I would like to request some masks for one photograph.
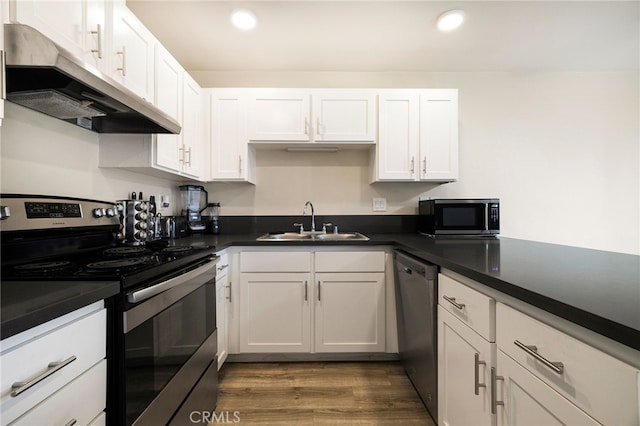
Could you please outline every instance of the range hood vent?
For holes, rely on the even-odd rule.
[[[181,127],[177,122],[153,105],[90,65],[85,63],[32,28],[21,24],[4,24],[4,33],[6,56],[6,100],[100,133],[180,133]]]

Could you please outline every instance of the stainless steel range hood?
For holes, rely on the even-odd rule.
[[[7,100],[100,133],[180,133],[181,127],[177,122],[159,109],[95,68],[77,58],[65,49],[59,46],[31,27],[19,24],[4,24],[4,40],[6,52],[6,96]]]

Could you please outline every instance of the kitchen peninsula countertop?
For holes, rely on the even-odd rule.
[[[218,250],[233,246],[282,246],[361,245],[365,246],[389,245],[422,259],[461,274],[491,288],[579,325],[634,349],[640,350],[640,256],[545,243],[501,237],[493,239],[436,239],[416,234],[380,234],[366,233],[370,241],[330,242],[316,242],[302,241],[282,242],[256,241],[257,235],[236,234],[215,236],[188,237],[195,242],[200,241],[216,246]]]
[[[365,232],[370,241],[326,242],[297,241],[287,242],[256,241],[258,234],[233,234],[193,236],[174,240],[175,245],[215,245],[218,251],[234,246],[358,246],[390,246],[463,275],[484,285],[614,340],[636,350],[640,350],[640,256],[500,237],[495,239],[434,239],[412,233],[380,234]],[[1,334],[3,338],[36,325],[40,319],[54,315],[80,303],[88,304],[117,293],[118,283],[95,283],[83,285],[78,282],[69,287],[59,288],[49,283],[41,288],[29,288],[29,292],[2,284],[1,304],[2,314]]]

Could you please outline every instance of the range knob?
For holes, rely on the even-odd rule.
[[[139,231],[134,234],[134,237],[139,240],[146,240],[147,236],[147,232],[145,231]]]
[[[135,228],[139,230],[146,230],[147,228],[147,223],[145,222],[139,222],[135,224]]]
[[[147,204],[144,202],[139,202],[141,203],[137,203],[134,208],[138,211],[142,211],[147,210]]]
[[[105,214],[105,209],[101,208],[95,208],[93,211],[93,216],[96,218],[100,218],[104,216]]]
[[[146,212],[142,211],[143,212],[140,212],[135,215],[135,219],[144,221],[145,220],[146,220],[148,216]]]
[[[109,217],[115,217],[117,214],[117,208],[115,207],[107,209],[106,210],[106,216]]]

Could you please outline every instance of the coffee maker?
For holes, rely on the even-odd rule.
[[[181,192],[182,214],[187,220],[188,228],[190,233],[204,233],[206,229],[206,224],[202,219],[201,213],[207,208],[208,202],[208,193],[203,186],[193,185],[184,185],[179,187]]]

